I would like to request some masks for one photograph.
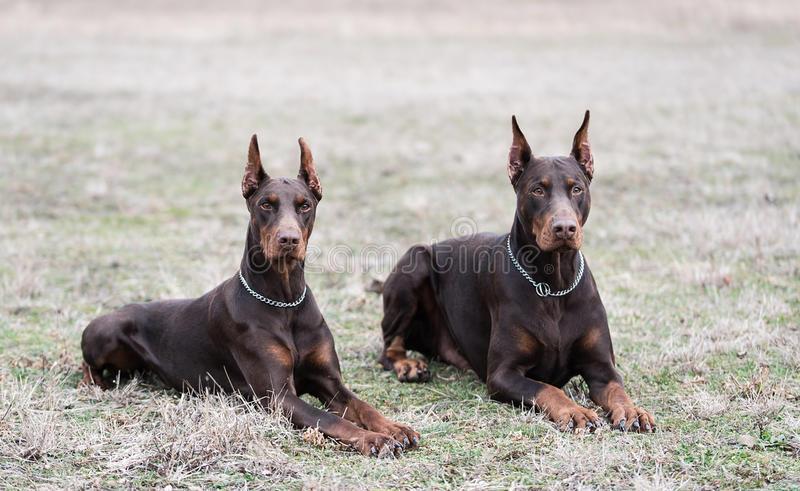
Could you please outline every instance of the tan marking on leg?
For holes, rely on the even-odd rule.
[[[621,384],[615,381],[611,381],[601,391],[598,397],[598,404],[609,413],[609,417],[614,428],[626,431],[649,432],[655,430],[655,419],[645,410],[636,406],[627,394]]]
[[[626,406],[632,406],[634,405],[622,386],[617,382],[610,382],[602,390],[598,401],[603,408],[609,410],[615,406],[621,405]]]
[[[393,361],[404,358],[406,355],[406,350],[404,346],[404,339],[400,336],[395,336],[389,346],[386,350],[386,355],[389,360]]]
[[[590,422],[592,428],[599,424],[599,418],[595,412],[579,405],[573,401],[561,390],[552,386],[547,386],[538,392],[533,403],[548,416],[551,421],[555,422],[562,431],[573,431],[580,432],[585,430]]]

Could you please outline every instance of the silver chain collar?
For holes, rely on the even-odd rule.
[[[238,271],[239,277],[242,284],[251,295],[260,301],[271,306],[281,308],[291,308],[300,305],[304,300],[307,290],[307,285],[305,285],[302,293],[298,300],[291,302],[283,302],[270,299],[256,292],[248,285],[241,272],[242,271]]]
[[[578,251],[579,262],[578,269],[575,280],[569,288],[555,292],[552,292],[548,284],[544,282],[536,282],[522,267],[517,260],[512,251],[510,243],[510,234],[507,239],[507,252],[513,264],[523,277],[527,279],[534,287],[537,293],[540,297],[555,296],[563,296],[569,293],[575,289],[581,280],[584,272],[584,258],[581,252]]]

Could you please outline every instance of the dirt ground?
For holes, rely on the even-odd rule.
[[[299,3],[97,2],[0,2],[0,488],[148,487],[197,488],[616,488],[627,489],[798,488],[800,478],[800,9],[793,1],[668,2],[303,2]],[[592,110],[591,138],[596,170],[584,250],[605,302],[620,370],[635,401],[653,412],[661,427],[656,435],[621,434],[606,427],[591,435],[563,434],[537,414],[490,401],[475,375],[434,363],[431,384],[403,385],[379,367],[381,301],[365,287],[387,275],[395,257],[410,245],[472,231],[508,231],[515,199],[504,168],[515,113],[536,154],[565,154],[586,107]],[[237,272],[248,218],[239,189],[249,138],[255,131],[270,175],[295,175],[299,159],[296,138],[303,135],[313,148],[325,193],[317,217],[307,278],[334,334],[346,381],[362,398],[423,433],[422,447],[395,460],[367,459],[232,397],[189,397],[165,390],[148,377],[107,392],[79,387],[80,332],[93,317],[130,302],[199,295]],[[575,379],[566,389],[580,403],[590,405],[583,382]]]

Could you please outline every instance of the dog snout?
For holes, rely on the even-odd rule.
[[[285,229],[279,231],[276,237],[279,245],[282,249],[294,249],[299,245],[301,237],[300,235],[300,231],[295,229]]]
[[[552,221],[552,232],[555,237],[562,240],[569,240],[574,238],[577,231],[577,223],[575,219],[569,218],[559,218]]]

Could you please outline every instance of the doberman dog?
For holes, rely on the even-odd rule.
[[[588,138],[589,110],[575,136],[570,156],[535,157],[513,115],[512,120],[513,141],[509,151],[508,174],[517,197],[515,218],[509,235],[479,234],[411,248],[399,261],[383,287],[384,316],[382,323],[384,350],[380,360],[386,370],[394,370],[400,382],[426,382],[431,376],[424,360],[406,357],[408,349],[466,370],[471,368],[486,384],[492,399],[537,408],[564,430],[593,431],[601,422],[596,413],[575,403],[560,388],[578,374],[588,383],[590,398],[609,414],[612,426],[625,431],[652,432],[656,426],[652,415],[632,403],[616,370],[606,313],[594,280],[580,250],[590,206],[589,186],[595,169]]]
[[[199,298],[132,304],[93,320],[83,332],[82,341],[84,381],[109,389],[111,376],[140,370],[153,372],[175,389],[187,391],[219,390],[240,393],[266,406],[279,407],[296,427],[316,427],[324,434],[351,446],[366,455],[388,455],[418,446],[420,435],[409,427],[389,420],[368,404],[360,400],[343,384],[332,335],[305,281],[303,266],[317,206],[322,197],[321,188],[310,149],[303,139],[299,139],[301,162],[298,179],[270,178],[262,166],[257,139],[253,134],[241,189],[250,214],[244,256],[238,273]],[[330,411],[317,409],[300,398],[306,392],[319,399]]]

